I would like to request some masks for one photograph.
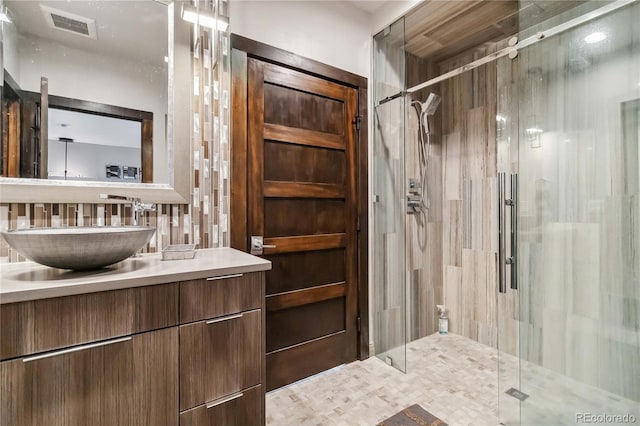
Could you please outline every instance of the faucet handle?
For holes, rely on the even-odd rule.
[[[138,202],[137,205],[139,210],[146,211],[156,211],[156,204],[154,203],[146,203]]]

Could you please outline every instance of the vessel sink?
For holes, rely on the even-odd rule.
[[[34,228],[6,231],[2,232],[3,237],[11,247],[27,258],[43,265],[62,269],[81,270],[95,270],[119,262],[133,255],[148,242],[155,231],[155,228],[136,226],[119,226],[117,227],[77,227],[55,228]]]

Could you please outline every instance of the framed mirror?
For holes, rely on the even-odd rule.
[[[189,24],[179,17],[182,2],[146,0],[36,1],[0,0],[2,31],[2,136],[0,154],[0,198],[2,202],[99,202],[99,195],[105,193],[135,197],[154,202],[186,203],[189,197],[190,93],[191,69]]]

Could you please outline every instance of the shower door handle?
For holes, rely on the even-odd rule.
[[[510,236],[511,248],[511,256],[505,262],[510,265],[511,271],[511,289],[518,290],[518,279],[517,272],[518,274],[517,261],[517,222],[518,178],[518,174],[511,174],[511,198],[506,200],[505,199],[505,204],[511,208],[511,232]]]
[[[504,233],[505,219],[505,181],[506,177],[504,172],[500,172],[497,179],[498,183],[498,266],[498,289],[500,293],[506,293],[506,270],[505,247],[505,237]]]

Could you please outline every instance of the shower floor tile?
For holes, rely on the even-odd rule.
[[[411,343],[407,346],[408,374],[401,373],[375,357],[336,368],[269,393],[266,399],[267,425],[305,425],[340,426],[373,425],[416,403],[450,425],[497,425],[497,354],[496,350],[460,336],[435,334]]]
[[[375,357],[342,366],[268,393],[266,398],[267,424],[272,426],[307,425],[336,426],[374,425],[403,409],[416,403],[452,426],[465,425],[483,426],[498,425],[498,350],[461,336],[435,334],[407,344],[408,374],[401,373]],[[500,354],[500,369],[515,372],[521,364],[524,390],[529,396],[519,410],[518,403],[507,402],[511,409],[515,407],[514,420],[522,413],[524,426],[576,425],[585,423],[576,422],[576,413],[585,411],[594,414],[632,414],[640,423],[640,404],[595,387],[574,380],[548,369],[520,360],[512,355]]]

